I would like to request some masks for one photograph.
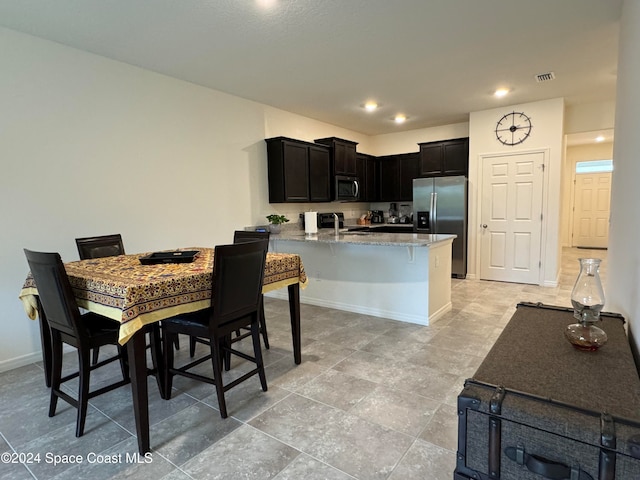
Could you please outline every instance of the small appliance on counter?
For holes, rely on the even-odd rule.
[[[390,205],[389,212],[388,223],[393,224],[395,224],[400,223],[400,219],[398,215],[397,204],[392,202]]]
[[[412,224],[413,222],[412,214],[411,209],[411,205],[407,204],[401,204],[400,206],[399,219],[399,223],[404,224]]]
[[[374,224],[380,224],[384,223],[384,214],[382,210],[372,210],[371,213],[371,223]]]
[[[334,213],[338,214],[339,222],[339,228],[344,228],[344,214],[341,212],[330,212],[328,213],[318,213],[317,220],[318,218],[318,228],[334,228]]]

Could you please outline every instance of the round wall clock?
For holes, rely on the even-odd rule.
[[[514,111],[503,116],[497,123],[495,130],[496,136],[498,140],[505,145],[511,146],[519,144],[523,142],[529,137],[532,127],[530,118],[522,112],[516,112]]]

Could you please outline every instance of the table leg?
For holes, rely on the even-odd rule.
[[[128,358],[130,371],[131,383],[136,431],[138,442],[139,453],[143,455],[150,451],[149,423],[147,376],[145,329],[140,329],[127,343]]]
[[[299,282],[288,286],[289,304],[291,324],[293,345],[294,359],[295,364],[301,364],[301,338],[300,315],[300,303]]]
[[[37,306],[37,313],[39,321],[43,361],[43,365],[45,376],[45,383],[47,387],[51,387],[51,373],[52,355],[51,332],[43,309],[38,296],[36,296]]]

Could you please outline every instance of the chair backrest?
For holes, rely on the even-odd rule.
[[[47,320],[51,328],[58,330],[74,337],[79,338],[82,334],[79,328],[80,314],[71,285],[60,256],[58,253],[48,253],[36,252],[24,249],[27,260],[38,291],[38,295]]]
[[[249,231],[237,230],[234,232],[234,236],[233,243],[235,244],[264,239],[269,240],[270,232],[266,231],[267,232]]]
[[[125,254],[122,238],[120,234],[113,234],[113,235],[79,238],[75,239],[79,255],[81,260],[114,256]]]
[[[258,312],[262,290],[268,243],[267,239],[228,245],[216,246],[214,256],[212,299],[213,308],[211,328],[216,328],[226,323]]]

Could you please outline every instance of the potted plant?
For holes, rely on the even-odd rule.
[[[275,234],[279,233],[281,229],[281,225],[289,221],[290,220],[283,215],[272,214],[265,217],[270,223],[269,228],[270,232]]]

